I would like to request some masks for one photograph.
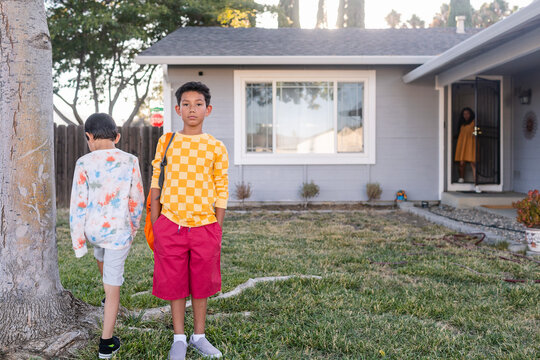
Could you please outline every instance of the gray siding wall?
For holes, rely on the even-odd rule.
[[[533,110],[539,122],[540,120],[540,70],[539,70],[514,77],[514,87],[517,89],[532,89],[531,104],[527,105],[520,104],[517,94],[513,97],[514,101],[513,142],[513,177],[514,191],[526,193],[530,189],[540,189],[540,124],[537,128],[536,134],[532,139],[528,139],[524,136],[523,125],[523,121],[526,113]]]
[[[512,162],[513,124],[514,119],[513,112],[514,105],[513,102],[513,96],[512,81],[510,76],[503,76],[502,112],[501,115],[503,120],[502,125],[502,152],[503,150],[502,159],[502,169],[503,173],[501,179],[503,183],[503,191],[512,191],[514,186],[512,172],[513,160]]]
[[[243,181],[252,185],[253,191],[250,201],[300,201],[299,190],[302,182],[312,180],[320,186],[320,194],[314,201],[361,201],[368,200],[365,189],[368,182],[379,182],[383,190],[382,200],[393,200],[397,190],[404,189],[411,200],[431,200],[438,199],[438,94],[434,87],[433,79],[413,84],[404,84],[401,78],[411,67],[355,67],[349,69],[360,70],[376,69],[376,165],[234,165],[234,91],[233,86],[234,68],[203,68],[169,67],[169,76],[174,101],[174,90],[187,81],[202,81],[211,88],[213,112],[205,121],[204,130],[224,142],[228,149],[230,160],[230,184],[231,200],[235,200],[234,195],[235,185]],[[173,130],[182,129],[181,119],[173,112]],[[203,75],[199,77],[198,72],[203,70]]]

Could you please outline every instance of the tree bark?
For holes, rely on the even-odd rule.
[[[77,320],[77,302],[60,284],[55,231],[56,215],[54,178],[53,141],[52,67],[51,44],[47,26],[43,0],[1,0],[0,5],[0,115],[0,167],[0,270],[0,351],[4,352],[29,340],[60,335],[59,331],[74,325]]]
[[[339,0],[338,7],[338,12],[337,16],[336,25],[337,28],[341,28],[345,27],[345,2],[347,0]]]
[[[347,16],[347,27],[365,28],[364,15],[364,0],[347,0],[347,10],[346,12]]]
[[[327,16],[326,7],[326,3],[325,5],[326,0],[319,0],[318,3],[317,20],[316,24],[316,28],[326,28],[328,27]]]
[[[291,27],[300,28],[299,2],[299,0],[280,0],[279,3],[280,13],[278,16],[278,27]]]

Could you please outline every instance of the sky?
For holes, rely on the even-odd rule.
[[[385,18],[393,9],[402,15],[400,20],[407,21],[414,14],[418,15],[428,25],[432,20],[434,15],[440,11],[441,4],[445,2],[449,4],[450,0],[365,0],[365,26],[372,29],[383,28],[388,28]],[[301,28],[312,28],[315,26],[318,0],[300,0]],[[332,27],[336,21],[338,0],[326,0],[329,27]],[[266,15],[260,19],[257,26],[266,27],[277,27],[277,21],[270,16]],[[534,0],[506,0],[512,8],[515,5],[522,7],[529,5]],[[478,9],[484,3],[492,1],[490,0],[471,0],[471,4],[474,9]],[[277,5],[280,0],[255,0],[259,3]]]

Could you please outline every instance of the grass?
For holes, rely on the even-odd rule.
[[[534,359],[540,357],[540,284],[533,283],[532,279],[540,279],[540,267],[535,262],[513,256],[502,248],[469,246],[472,240],[444,238],[451,231],[399,212],[366,210],[334,213],[286,213],[256,212],[241,214],[230,212],[226,218],[222,251],[223,293],[254,277],[286,275],[320,275],[321,279],[294,278],[284,281],[259,284],[236,297],[210,301],[206,334],[228,359]],[[153,321],[143,321],[139,315],[120,318],[117,331],[124,344],[115,359],[165,359],[172,339],[172,324],[169,317]],[[61,279],[64,286],[84,301],[97,306],[104,295],[95,262],[91,254],[76,260],[71,249],[66,211],[60,211],[58,219],[58,241]],[[121,302],[128,309],[141,309],[166,305],[148,293],[133,295],[151,289],[153,260],[144,238],[139,233],[126,263]],[[79,353],[78,359],[96,359],[98,333],[96,339]],[[192,332],[192,312],[188,310],[186,320],[187,335]],[[505,283],[501,278],[528,279],[526,283]],[[199,359],[195,352],[189,348],[187,359]]]

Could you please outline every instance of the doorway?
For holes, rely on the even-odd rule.
[[[448,174],[448,191],[472,191],[478,186],[481,190],[490,191],[502,191],[501,176],[502,165],[501,160],[501,112],[501,79],[478,77],[474,79],[461,81],[452,84],[450,93],[449,122],[448,142],[450,151],[448,158],[449,169]],[[467,143],[468,152],[472,157],[468,156],[465,162],[456,161],[456,151],[462,128],[464,133],[468,133],[470,139],[472,134],[472,140]],[[464,108],[470,108],[474,115],[474,121],[467,126],[461,127],[468,122],[459,119]],[[462,158],[463,150],[463,142],[464,134],[460,142],[458,158]]]

